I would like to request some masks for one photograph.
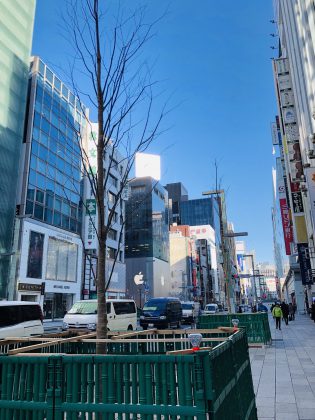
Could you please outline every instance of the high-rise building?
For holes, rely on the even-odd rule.
[[[130,181],[129,186],[130,193],[129,198],[126,204],[126,225],[125,248],[126,276],[127,291],[128,295],[136,299],[139,304],[150,297],[157,296],[168,296],[170,288],[169,253],[168,210],[168,196],[167,192],[160,183],[150,177],[145,177],[141,178],[136,178]],[[140,272],[144,282],[142,286],[137,286],[134,281],[134,276],[139,274]]]
[[[35,0],[14,0],[10,1],[0,0],[0,72],[1,76],[0,81],[0,169],[1,173],[0,186],[0,298],[8,298],[8,292],[9,262],[12,255],[12,247],[14,220],[16,208],[16,193],[18,174],[18,165],[21,151],[25,116],[29,62],[34,20]]]
[[[285,285],[287,289],[287,295],[292,302],[297,304],[299,312],[309,308],[315,293],[314,283],[315,255],[315,238],[314,234],[315,218],[315,151],[314,147],[315,139],[315,94],[314,79],[315,57],[315,28],[313,24],[315,17],[314,2],[309,0],[274,0],[275,20],[279,37],[279,48],[278,55],[273,61],[273,65],[279,114],[278,128],[280,135],[279,142],[274,135],[274,145],[279,145],[281,162],[283,166],[283,190],[280,199],[280,208],[284,230],[285,249],[290,261],[290,269],[286,277]]]
[[[176,182],[178,183],[171,183],[166,185],[165,188],[168,192],[168,196],[171,201],[171,217],[170,224],[174,223],[181,224],[182,224],[180,218],[180,211],[181,203],[188,200],[188,192],[187,190],[181,182]]]
[[[20,218],[16,232],[17,255],[16,272],[11,278],[10,291],[12,298],[41,302],[43,306],[45,318],[61,318],[73,302],[81,297],[82,263],[83,246],[81,237],[82,223],[82,176],[80,144],[86,135],[86,119],[89,112],[61,80],[37,56],[31,59],[28,98],[28,108],[27,119],[20,170],[20,186],[18,194],[18,201]]]

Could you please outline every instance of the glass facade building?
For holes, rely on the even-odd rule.
[[[31,66],[31,71],[29,95],[29,108],[27,134],[25,141],[26,147],[23,179],[28,179],[22,191],[21,200],[21,213],[43,222],[81,235],[82,221],[82,198],[81,184],[82,180],[80,146],[80,132],[83,138],[86,122],[86,109],[62,82],[38,57],[34,57]]]
[[[205,225],[210,225],[215,230],[216,240],[216,244],[221,245],[220,219],[219,212],[219,206],[217,200],[213,197],[208,198],[197,199],[181,202],[180,211],[180,217],[182,225],[196,226]]]
[[[29,61],[33,29],[35,6],[35,0],[0,0],[0,91],[0,169],[1,173],[0,184],[0,298],[7,297],[8,272],[11,249],[16,203],[16,196],[19,162],[21,150],[25,115],[25,108],[27,92],[28,74]]]
[[[144,178],[138,178],[130,182],[129,186],[131,194],[126,204],[126,226],[125,249],[125,258],[154,257],[164,261],[169,261],[168,214],[168,198],[167,191],[158,183],[149,176]]]

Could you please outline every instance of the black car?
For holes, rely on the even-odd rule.
[[[181,327],[182,311],[182,306],[180,300],[176,298],[168,298],[162,297],[160,298],[153,298],[146,302],[142,310],[142,314],[140,317],[140,326],[145,330],[148,328],[172,328]]]

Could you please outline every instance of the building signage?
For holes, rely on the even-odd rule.
[[[36,284],[22,283],[18,283],[18,291],[24,291],[37,292],[41,292],[42,290],[42,284]]]
[[[313,224],[313,227],[315,227],[315,168],[306,168],[305,171],[306,180],[307,184],[310,202],[310,208],[311,216]]]
[[[292,192],[292,196],[293,210],[294,213],[302,213],[304,212],[303,201],[301,192]]]
[[[86,190],[86,196],[88,197],[85,202],[85,238],[84,236],[85,249],[96,249],[98,248],[96,231],[97,227],[97,209],[96,200],[90,183],[87,179]],[[88,155],[90,171],[94,176],[96,174],[97,166],[97,157],[96,142],[97,124],[92,124],[91,131],[89,135],[88,142]]]
[[[297,244],[298,250],[298,254],[300,267],[302,284],[306,285],[311,284],[313,284],[312,270],[311,266],[309,249],[307,243],[299,243],[301,244]]]
[[[293,232],[291,222],[290,211],[288,207],[286,198],[280,198],[280,208],[282,221],[284,237],[285,247],[286,251],[286,255],[291,255],[290,247],[290,243],[293,242]]]
[[[274,122],[275,123],[271,123],[272,142],[274,146],[275,145],[279,145],[278,131],[277,124]]]

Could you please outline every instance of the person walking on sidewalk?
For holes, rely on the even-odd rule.
[[[294,308],[292,303],[289,303],[289,318],[290,320],[294,320],[295,319],[295,315]]]
[[[283,320],[284,320],[286,325],[288,325],[289,317],[289,307],[285,302],[284,300],[281,305],[281,308],[283,316]]]
[[[277,303],[272,312],[272,314],[276,322],[276,329],[277,329],[281,330],[281,319],[283,316],[283,314],[280,306],[279,303]]]

